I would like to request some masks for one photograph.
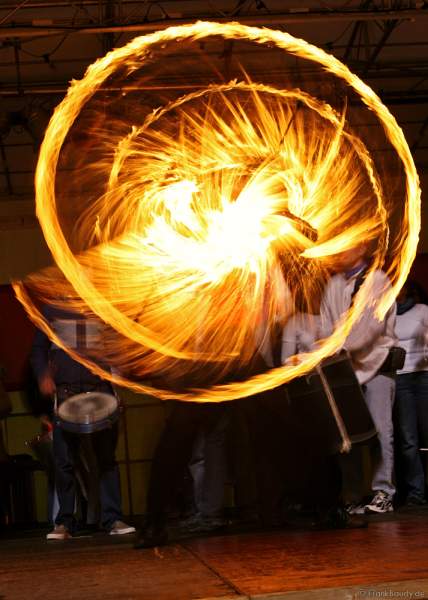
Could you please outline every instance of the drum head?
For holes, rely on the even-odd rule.
[[[118,402],[115,396],[109,394],[98,392],[89,392],[72,396],[66,399],[58,408],[58,415],[61,420],[68,423],[81,424],[85,424],[89,425],[107,419],[117,411],[118,407]]]

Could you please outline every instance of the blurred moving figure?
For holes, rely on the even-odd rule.
[[[164,545],[168,540],[167,520],[169,507],[176,494],[183,477],[185,470],[191,459],[195,442],[200,434],[209,438],[218,426],[224,415],[224,406],[220,403],[205,403],[172,401],[172,409],[161,435],[154,454],[147,497],[147,512],[146,521],[134,547],[140,549]]]
[[[223,414],[220,414],[219,419],[211,431],[205,431],[201,429],[193,447],[192,457],[189,464],[189,469],[193,482],[193,491],[195,510],[195,514],[191,516],[184,522],[184,526],[190,531],[211,531],[223,527],[226,523],[223,514],[225,485],[227,480],[227,437],[229,422],[229,415],[227,411],[227,407],[223,405]]]

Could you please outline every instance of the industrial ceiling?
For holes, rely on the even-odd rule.
[[[376,91],[397,119],[404,131],[419,171],[423,176],[428,170],[428,1],[321,0],[317,1],[275,0],[198,0],[140,1],[113,0],[47,1],[24,0],[20,2],[1,0],[0,5],[0,200],[30,200],[33,195],[33,178],[40,142],[54,107],[61,101],[71,80],[81,78],[89,64],[113,48],[124,45],[134,37],[171,26],[202,20],[222,22],[238,21],[246,25],[278,29],[317,45],[337,57]],[[226,81],[243,71],[255,80],[267,80],[281,86],[291,85],[316,90],[331,100],[332,86],[325,85],[328,80],[307,62],[276,54],[268,48],[261,49],[247,44],[216,38],[212,43],[201,44],[198,51],[203,60],[197,58],[179,60],[181,49],[177,46],[172,61],[170,52],[161,73],[156,72],[147,88],[138,90],[148,105],[155,107],[158,98],[180,94],[187,89],[204,85],[215,72],[216,79]],[[116,97],[131,89],[114,81],[109,92]],[[157,91],[149,90],[155,80]]]

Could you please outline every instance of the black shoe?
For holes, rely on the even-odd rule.
[[[367,528],[368,526],[368,521],[364,517],[352,515],[348,515],[347,519],[343,525],[342,527],[337,527],[339,528],[350,529],[354,529]]]
[[[183,530],[191,534],[204,533],[209,533],[218,531],[226,528],[227,522],[224,518],[220,517],[207,517],[199,516],[199,518],[192,519],[192,521],[190,521],[183,526]]]
[[[135,549],[140,549],[151,548],[167,544],[168,540],[168,533],[165,527],[156,528],[149,526],[140,533],[134,546]]]
[[[427,502],[424,497],[420,496],[409,496],[406,501],[405,506],[412,507],[423,507],[427,506]]]
[[[419,496],[409,496],[403,505],[399,507],[399,512],[409,512],[421,509],[425,509],[428,508],[428,503],[423,497]]]
[[[363,517],[355,515],[351,515],[342,507],[336,507],[331,509],[314,524],[315,529],[353,529],[366,528],[368,525],[367,520]]]

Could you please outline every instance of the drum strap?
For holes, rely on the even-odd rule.
[[[351,295],[351,305],[353,304],[355,296],[364,282],[367,274],[369,266],[367,265],[362,268],[362,269],[358,274],[356,277],[355,281],[354,288]]]
[[[342,444],[341,451],[342,453],[350,451],[352,445],[346,427],[338,409],[336,402],[329,384],[320,365],[316,365],[315,369],[319,376],[325,393],[327,397],[330,407],[338,427],[342,440]]]
[[[78,350],[81,350],[86,349],[87,344],[86,335],[86,326],[85,321],[80,319],[76,321],[76,345]]]

